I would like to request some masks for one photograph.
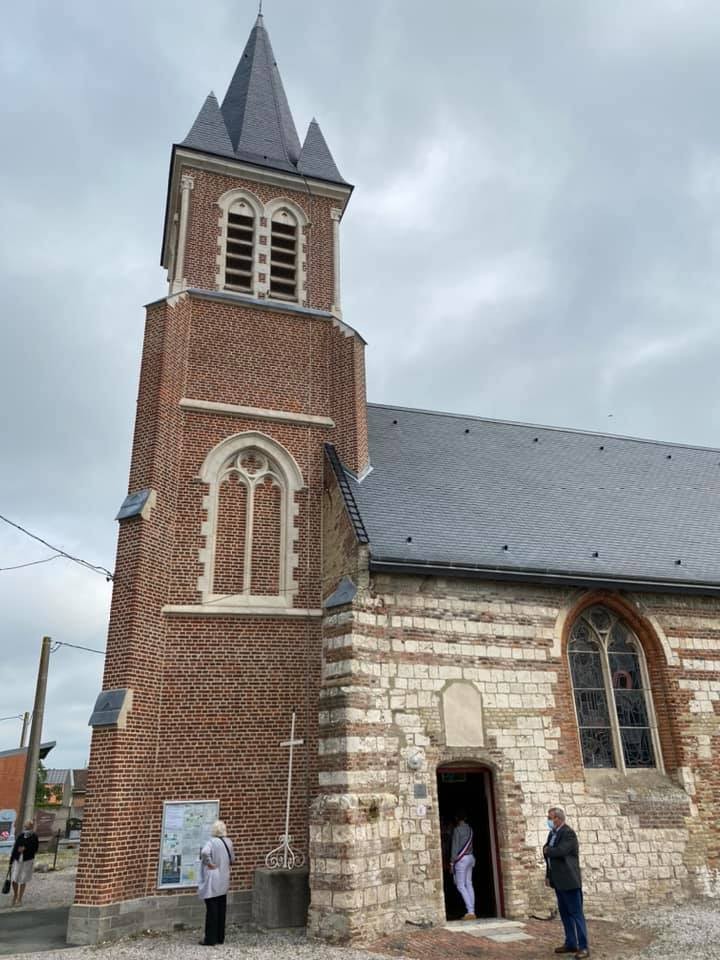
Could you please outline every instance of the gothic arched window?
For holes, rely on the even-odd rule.
[[[253,194],[243,189],[233,189],[223,194],[217,202],[221,212],[219,221],[220,235],[220,249],[217,261],[217,279],[218,288],[247,294],[256,295],[258,287],[258,240],[263,212],[263,206]]]
[[[297,217],[286,207],[281,207],[272,214],[271,224],[270,285],[270,294],[272,298],[296,301],[298,297],[298,273],[299,227]]]
[[[255,243],[256,217],[253,208],[246,199],[241,198],[235,201],[228,210],[227,218],[225,252],[225,281],[224,286],[228,289],[252,293],[254,286]]]
[[[212,450],[202,467],[200,478],[210,486],[204,502],[208,517],[203,526],[206,545],[199,556],[205,567],[198,584],[205,602],[229,606],[257,605],[290,606],[292,596],[298,591],[294,573],[296,564],[295,543],[297,535],[295,494],[303,485],[302,477],[295,461],[285,449],[264,434],[247,433],[228,438]]]
[[[584,767],[629,769],[659,766],[659,749],[643,651],[637,638],[625,622],[607,607],[597,605],[584,610],[573,625],[568,646],[568,654]]]

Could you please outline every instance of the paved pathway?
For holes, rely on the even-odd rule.
[[[0,917],[0,956],[37,952],[67,948],[66,935],[69,907],[59,907],[33,910],[5,910]]]
[[[445,960],[449,957],[483,960],[533,960],[553,956],[553,949],[564,941],[560,920],[546,921],[529,920],[523,923],[513,923],[505,921],[466,923],[461,922],[449,923],[446,927],[426,930],[406,929],[372,944],[370,949],[378,953],[417,960]],[[652,933],[646,929],[637,928],[625,929],[622,924],[592,919],[588,924],[593,960],[614,960],[639,953],[652,939]]]

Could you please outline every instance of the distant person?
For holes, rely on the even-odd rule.
[[[587,927],[583,909],[583,897],[579,859],[579,846],[576,834],[566,823],[564,810],[559,807],[551,807],[548,811],[547,825],[550,831],[542,852],[546,862],[546,884],[555,890],[560,916],[564,926],[565,940],[563,945],[554,949],[557,954],[574,953],[577,959],[590,957],[588,946]]]
[[[23,831],[19,834],[15,840],[10,857],[13,898],[11,906],[21,906],[26,886],[30,881],[32,877],[35,856],[38,850],[39,844],[38,836],[34,831],[34,823],[31,819],[25,822]]]
[[[235,858],[232,842],[228,837],[225,822],[218,820],[212,826],[211,837],[201,850],[201,877],[197,895],[204,900],[206,908],[205,933],[200,945],[211,946],[224,943],[227,895],[230,883],[230,870]]]
[[[456,825],[452,833],[450,865],[455,885],[465,904],[466,912],[461,920],[475,920],[475,894],[473,884],[472,875],[475,864],[475,858],[473,852],[473,830],[466,821],[466,814],[462,811],[458,811],[456,815]]]

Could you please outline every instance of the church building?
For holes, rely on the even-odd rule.
[[[411,922],[440,924],[464,911],[442,865],[451,818],[462,808],[475,832],[477,914],[521,919],[551,906],[542,861],[547,806],[560,803],[579,836],[589,912],[720,892],[720,450],[366,403],[363,319],[342,314],[339,236],[352,194],[315,119],[300,141],[263,19],[258,17],[222,103],[209,94],[186,138],[172,148],[162,251],[169,288],[147,311],[128,496],[119,515],[119,540],[103,688],[96,705],[77,888],[67,936],[72,943],[90,943],[198,919],[196,852],[218,814],[226,823],[237,853],[229,910],[236,920],[250,917],[255,872],[273,850],[308,866],[310,935],[341,942],[372,938]],[[289,749],[294,765],[288,832],[285,827]]]

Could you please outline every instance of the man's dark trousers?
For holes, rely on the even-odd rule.
[[[204,943],[208,945],[224,944],[227,895],[225,895],[205,899],[206,910],[205,931]]]
[[[565,946],[581,950],[586,950],[588,946],[587,929],[583,911],[583,896],[581,888],[567,890],[555,889],[559,910],[565,933]]]

